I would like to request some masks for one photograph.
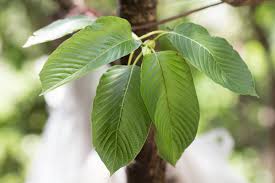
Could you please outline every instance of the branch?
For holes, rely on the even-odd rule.
[[[164,24],[171,21],[175,20],[179,18],[184,17],[199,11],[215,6],[219,5],[225,2],[219,2],[217,3],[216,3],[205,6],[182,13],[178,15],[167,18],[159,21],[146,24],[145,24],[138,26],[134,26],[133,28],[134,32],[136,30],[144,29],[152,27],[159,25]]]
[[[222,0],[225,2],[233,6],[237,6],[235,7],[240,6],[251,5],[251,6],[259,4],[265,0]]]

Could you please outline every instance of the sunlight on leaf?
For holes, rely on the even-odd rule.
[[[95,20],[95,17],[91,17],[80,15],[78,16],[74,16],[63,19],[58,20],[45,27],[42,28],[33,33],[33,36],[30,36],[27,41],[23,46],[25,48],[34,45],[54,40],[62,37],[66,35],[70,34],[87,26],[92,24]]]

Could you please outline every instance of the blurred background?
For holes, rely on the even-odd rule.
[[[215,128],[226,128],[234,138],[235,147],[230,159],[230,163],[236,170],[242,174],[252,183],[273,183],[272,178],[275,173],[275,74],[274,66],[275,58],[275,1],[266,1],[258,6],[235,8],[225,4],[205,10],[162,26],[163,28],[172,27],[177,23],[183,21],[192,21],[206,27],[212,35],[225,37],[243,57],[255,79],[257,91],[260,97],[239,96],[219,86],[202,74],[194,70],[195,84],[201,107],[201,116],[199,134]],[[50,0],[0,0],[0,183],[23,183],[30,161],[33,156],[48,116],[46,104],[43,97],[39,96],[41,89],[38,75],[34,68],[37,61],[50,53],[61,40],[24,49],[21,47],[29,36],[36,30],[63,16],[67,9],[66,1]],[[159,20],[191,9],[216,2],[212,0],[159,0],[158,9]],[[115,15],[117,7],[116,0],[85,0],[86,5],[102,15]],[[170,47],[166,41],[162,40],[162,47]]]

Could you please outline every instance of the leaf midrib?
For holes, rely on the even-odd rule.
[[[201,47],[205,49],[209,54],[214,62],[217,64],[218,68],[220,68],[220,70],[223,77],[225,74],[226,77],[227,73],[223,70],[223,68],[220,64],[220,63],[216,61],[215,57],[208,48],[204,46],[204,45],[193,39],[182,34],[180,34],[174,31],[173,33],[172,31],[168,33],[179,35],[177,36],[181,36],[191,41],[191,42],[195,42],[197,44]],[[224,80],[222,76],[222,80],[225,85],[228,82],[224,81]],[[188,59],[186,58],[186,60],[190,60]],[[210,35],[209,36],[212,38]],[[216,81],[219,82],[221,81]]]
[[[57,83],[53,86],[47,89],[39,95],[42,95],[51,90],[54,89],[62,84],[66,83],[67,80],[74,77],[76,75],[84,70],[85,70],[86,66],[87,68],[91,62],[93,62],[105,54],[110,50],[118,46],[119,45],[132,40],[135,40],[131,38],[126,40],[125,40],[119,43],[114,45],[111,47],[107,49],[97,56],[92,60],[90,61],[82,67],[82,68],[71,75],[65,78]],[[79,77],[81,77],[80,75]]]
[[[186,36],[182,34],[180,34],[174,31],[173,33],[172,31],[170,32],[169,33],[178,35],[183,37],[191,41],[191,42],[195,42],[197,44],[201,47],[203,47],[206,51],[207,49],[207,51],[211,56],[213,59],[214,60],[215,60],[214,57],[214,55],[212,55],[211,51],[206,47],[202,44],[197,41]]]
[[[127,94],[131,79],[132,79],[132,75],[134,68],[134,67],[133,65],[130,71],[129,75],[127,79],[127,83],[125,88],[122,100],[121,105],[119,116],[118,122],[116,130],[115,145],[115,149],[114,160],[111,167],[112,167],[112,172],[114,168],[115,167],[113,167],[117,157],[116,155],[117,153],[117,149],[118,133],[119,129],[123,113],[124,106],[125,100]]]
[[[166,80],[163,73],[164,73],[159,59],[158,58],[157,54],[154,51],[154,54],[159,65],[160,66],[161,74],[164,84],[165,93],[165,97],[167,104],[168,111],[169,115],[169,120],[172,126],[171,111],[171,110],[168,98],[168,91],[166,85]],[[173,145],[174,144],[173,137],[171,137],[172,135],[172,133],[169,133],[171,135],[169,135],[172,140]],[[172,153],[172,159],[174,159],[174,150]],[[169,129],[170,131],[170,132],[173,130]]]

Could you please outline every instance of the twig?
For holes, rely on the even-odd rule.
[[[145,24],[138,26],[134,26],[133,28],[134,32],[136,30],[144,29],[156,26],[157,25],[163,24],[174,20],[179,18],[184,17],[199,11],[215,6],[219,5],[225,2],[218,2],[213,4],[212,4],[202,7],[189,11],[182,13],[178,15],[173,16],[159,21],[146,24]]]
[[[253,5],[251,6],[259,4],[265,0],[222,0],[225,2],[233,6],[238,7],[238,6]]]

